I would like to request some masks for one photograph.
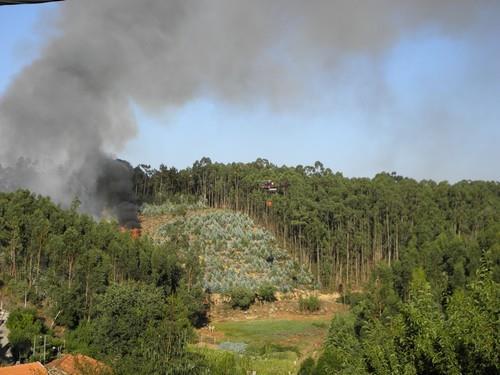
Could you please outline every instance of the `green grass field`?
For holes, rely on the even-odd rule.
[[[225,341],[238,342],[243,342],[249,345],[250,350],[263,352],[271,352],[276,351],[280,352],[289,351],[297,353],[299,356],[314,343],[321,341],[328,329],[331,320],[325,319],[323,320],[263,320],[217,323],[216,328],[219,332],[223,332],[225,337]]]
[[[281,375],[296,374],[303,358],[310,355],[322,343],[330,324],[330,319],[321,319],[315,320],[306,319],[302,320],[262,320],[215,323],[216,331],[224,333],[224,337],[220,342],[243,343],[248,345],[243,355],[222,350],[204,349],[193,349],[210,359],[212,366],[211,373],[225,375],[224,368],[237,368],[237,374],[247,374],[247,371],[255,371],[260,375]]]
[[[209,364],[209,373],[213,375],[246,375],[254,371],[259,375],[281,375],[296,374],[299,366],[294,364],[293,360],[287,359],[281,359],[271,358],[267,356],[262,356],[242,355],[220,350],[204,348],[190,348],[192,352],[200,354],[204,356]]]

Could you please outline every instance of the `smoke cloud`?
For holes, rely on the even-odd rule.
[[[383,0],[371,1],[333,0],[67,0],[47,23],[56,32],[42,49],[41,55],[14,80],[0,101],[0,188],[6,190],[22,186],[47,195],[66,205],[78,194],[84,210],[98,215],[108,204],[122,221],[129,221],[133,199],[122,191],[130,190],[130,168],[122,162],[113,160],[109,155],[120,151],[137,131],[130,105],[134,103],[153,113],[169,107],[174,108],[205,94],[235,104],[265,101],[285,108],[299,103],[321,72],[334,76],[345,60],[357,55],[366,55],[376,59],[399,41],[404,34],[427,26],[446,34],[457,35],[467,32],[498,3],[485,0],[421,0],[417,1]]]

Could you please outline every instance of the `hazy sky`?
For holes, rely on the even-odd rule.
[[[490,10],[459,32],[445,32],[434,24],[425,25],[402,32],[396,41],[383,48],[376,55],[355,52],[343,59],[334,73],[319,73],[311,75],[311,89],[291,105],[260,99],[228,101],[211,94],[201,94],[185,103],[154,114],[134,104],[133,109],[138,125],[137,135],[116,155],[133,163],[167,164],[182,168],[205,156],[219,162],[252,161],[259,157],[266,158],[277,164],[304,165],[320,160],[327,166],[348,176],[371,176],[380,171],[396,171],[400,174],[417,178],[431,178],[439,180],[482,179],[500,180],[500,50],[498,18],[500,14]],[[50,36],[38,23],[42,13],[51,17],[60,5],[0,6],[0,96],[4,93],[15,76],[38,56],[39,45]]]

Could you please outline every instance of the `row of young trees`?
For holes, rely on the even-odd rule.
[[[15,359],[26,360],[37,353],[35,345],[40,346],[39,335],[45,335],[52,346],[62,345],[61,335],[54,333],[54,327],[64,328],[68,334],[66,342],[68,348],[93,355],[111,364],[119,374],[183,373],[184,369],[192,369],[193,363],[202,362],[202,358],[193,358],[186,352],[186,344],[192,335],[191,326],[203,323],[206,317],[202,286],[202,275],[197,261],[178,260],[179,248],[188,244],[180,240],[156,245],[146,237],[135,239],[128,233],[120,231],[117,223],[97,222],[90,217],[78,213],[78,201],[69,210],[63,210],[46,198],[34,195],[26,190],[0,194],[0,282],[2,297],[7,299],[2,305],[12,311],[7,323],[11,330],[10,338]],[[173,366],[158,369],[169,360]],[[180,369],[176,372],[166,372],[176,367]],[[55,353],[47,353],[47,360]],[[16,304],[21,310],[12,310]]]
[[[307,265],[315,274],[318,282],[323,288],[343,289],[347,286],[356,287],[365,282],[376,265],[382,262],[390,265],[401,259],[403,253],[419,248],[443,232],[472,243],[483,229],[500,220],[500,184],[496,182],[464,181],[453,184],[425,180],[420,182],[391,173],[381,173],[372,178],[348,178],[325,167],[318,161],[314,166],[279,167],[261,158],[252,163],[214,164],[208,157],[195,162],[192,167],[180,170],[162,165],[158,170],[142,164],[135,168],[134,182],[136,192],[142,201],[159,203],[178,195],[201,197],[212,207],[223,207],[243,211],[271,229],[300,262]],[[262,188],[262,183],[269,180],[278,186],[278,191],[274,193]]]

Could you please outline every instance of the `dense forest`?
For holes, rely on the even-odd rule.
[[[227,208],[247,214],[274,233],[280,246],[315,275],[317,288],[340,291],[340,301],[351,306],[350,313],[335,315],[321,355],[302,362],[299,374],[500,374],[500,183],[463,181],[455,184],[418,181],[384,172],[372,178],[347,178],[316,163],[314,167],[277,167],[262,159],[250,164],[219,164],[203,158],[191,168],[179,170],[162,166],[157,171],[141,165],[134,169],[134,187],[141,202],[163,206],[146,206],[152,213],[170,207],[186,220],[162,227],[164,241],[155,241],[147,236],[135,239],[115,222],[101,221],[80,213],[77,199],[70,208],[63,209],[46,198],[22,190],[10,193],[0,193],[0,284],[3,300],[20,307],[12,311],[7,324],[11,332],[9,336],[15,358],[24,361],[41,359],[36,337],[46,336],[50,347],[87,354],[106,362],[119,374],[244,374],[253,368],[237,355],[219,351],[205,352],[191,349],[194,329],[206,323],[207,309],[205,294],[207,281],[199,255],[193,248],[211,246],[213,236],[219,230],[222,239],[240,229],[221,226],[221,222],[242,221],[241,226],[251,227],[249,219],[234,213],[209,214],[202,218],[186,217],[182,207],[197,209],[204,207]],[[240,237],[256,250],[267,249],[268,235],[257,231],[254,238]],[[187,230],[199,233],[200,241],[187,234]],[[224,244],[209,251],[228,251]],[[215,280],[219,286],[229,281],[224,278]]]
[[[432,241],[445,238],[464,250],[452,256],[457,262],[452,265],[465,275],[473,273],[478,264],[480,249],[477,241],[479,234],[492,224],[500,221],[500,186],[499,182],[463,181],[454,184],[425,180],[420,182],[391,173],[381,173],[372,178],[347,178],[316,162],[314,166],[279,167],[262,158],[247,164],[241,163],[221,164],[205,158],[195,162],[192,167],[180,170],[162,165],[157,170],[143,164],[135,168],[134,183],[137,195],[144,202],[160,203],[175,196],[202,197],[209,206],[229,208],[247,213],[258,222],[273,230],[275,234],[300,262],[307,265],[315,275],[320,286],[332,290],[358,287],[368,280],[374,267],[381,262],[391,265],[411,253],[423,261],[427,259],[428,245]],[[440,268],[450,262],[443,253],[440,260],[435,253],[431,259]],[[269,181],[273,183],[274,189],[264,188]]]
[[[391,173],[381,173],[372,178],[347,178],[324,167],[319,161],[312,167],[278,167],[263,159],[249,164],[234,163],[226,165],[212,162],[205,158],[183,171],[161,166],[159,170],[151,170],[147,165],[135,168],[135,190],[143,201],[160,203],[167,197],[183,196],[202,197],[211,207],[226,207],[245,212],[273,230],[295,257],[315,272],[320,287],[341,291],[343,302],[352,305],[351,313],[334,317],[323,353],[318,360],[310,358],[303,362],[299,375],[352,374],[500,374],[500,187],[499,182],[463,181],[453,184],[447,182],[417,181]]]
[[[409,258],[391,267],[379,266],[373,273],[365,291],[359,294],[351,294],[347,298],[352,307],[350,314],[334,316],[324,347],[324,352],[316,362],[311,358],[304,360],[299,375],[351,374],[500,374],[500,225],[496,226],[481,234],[479,242],[484,250],[475,273],[467,277],[457,270],[452,261],[444,271],[431,262],[417,267],[417,260]],[[459,243],[455,243],[453,250],[458,253],[464,252]],[[442,250],[437,242],[433,250],[438,253]],[[446,284],[446,292],[442,294],[439,285]]]
[[[109,363],[120,374],[135,374],[190,373],[195,363],[202,372],[205,366],[202,358],[186,351],[186,344],[193,336],[192,326],[203,324],[206,310],[201,287],[201,275],[197,267],[179,263],[176,253],[182,244],[172,241],[156,246],[149,238],[134,239],[129,233],[120,231],[117,222],[97,222],[89,216],[79,214],[77,200],[69,210],[64,210],[54,204],[47,198],[36,196],[27,191],[18,191],[13,193],[0,193],[0,261],[2,294],[11,301],[3,304],[11,306],[21,303],[20,308],[11,312],[7,325],[10,329],[9,339],[15,360],[40,360],[41,352],[36,358],[36,338],[42,334],[48,337],[48,346],[92,355]],[[184,280],[188,272],[190,276],[189,288]],[[66,330],[63,338],[56,328]],[[57,353],[50,351],[46,360]]]

